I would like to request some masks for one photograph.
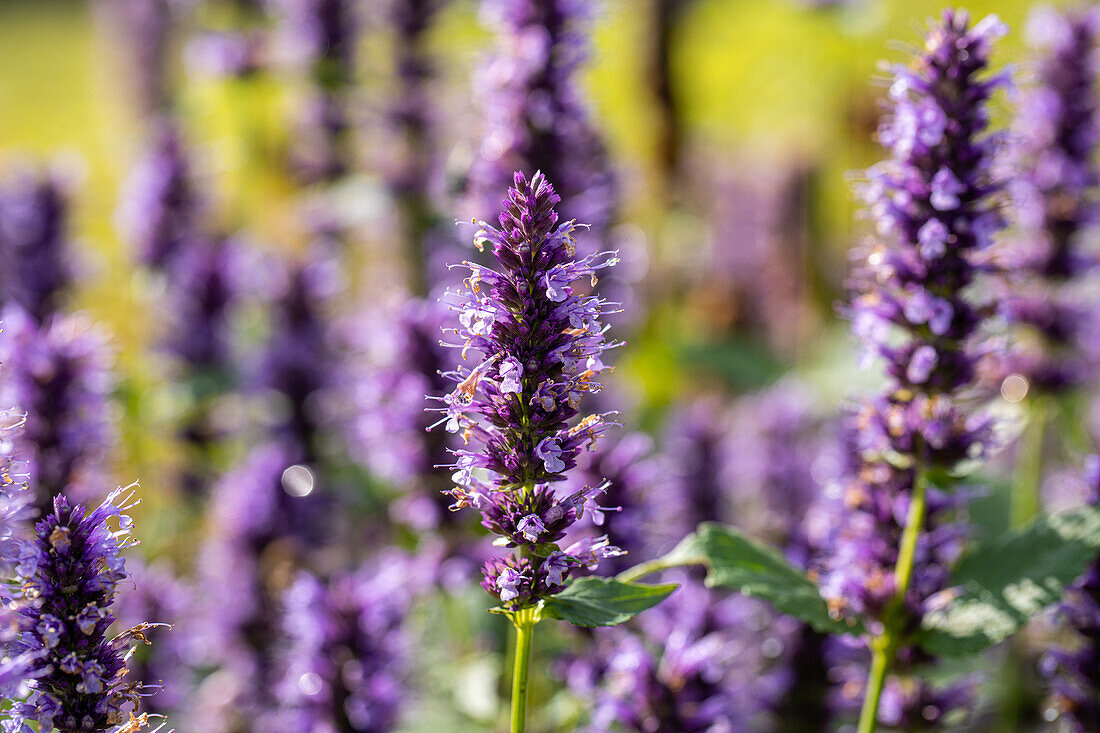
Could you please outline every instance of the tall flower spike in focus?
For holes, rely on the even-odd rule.
[[[869,182],[863,192],[879,231],[854,279],[856,294],[849,310],[854,330],[872,355],[885,360],[888,381],[885,391],[855,412],[852,473],[844,491],[848,519],[833,543],[822,574],[824,590],[836,610],[851,609],[862,615],[870,633],[873,658],[859,730],[868,733],[875,728],[887,674],[900,656],[920,663],[919,653],[909,651],[908,632],[918,626],[930,597],[947,586],[947,568],[962,541],[953,529],[928,525],[962,500],[929,487],[932,470],[952,470],[963,460],[981,457],[991,445],[990,419],[969,398],[976,385],[975,371],[983,313],[967,291],[977,273],[974,258],[988,249],[1003,223],[998,207],[1002,189],[990,170],[1002,137],[989,132],[987,100],[1008,77],[986,75],[993,43],[1008,31],[995,15],[972,25],[966,12],[949,11],[930,29],[921,55],[908,66],[897,68],[889,93],[894,107],[879,130],[879,139],[891,157],[868,171]]]
[[[136,505],[130,488],[114,490],[101,505],[89,513],[80,505],[72,506],[63,495],[55,498],[53,511],[38,522],[34,539],[27,542],[14,579],[23,592],[19,603],[22,631],[13,651],[37,656],[29,675],[30,696],[12,705],[5,730],[25,731],[27,722],[37,722],[39,731],[62,731],[66,733],[136,733],[150,721],[140,710],[140,698],[152,692],[128,678],[126,666],[135,642],[147,642],[146,634],[155,624],[141,623],[112,638],[107,631],[114,620],[113,607],[119,584],[128,578],[122,552],[138,543],[131,537],[132,521],[126,513]]]
[[[528,180],[518,171],[499,219],[500,230],[481,221],[475,244],[489,249],[500,265],[499,271],[468,262],[460,266],[469,271],[463,291],[450,293],[461,324],[453,333],[464,360],[474,359],[474,364],[445,374],[457,387],[440,399],[447,431],[461,433],[467,446],[455,451],[453,508],[474,507],[481,511],[484,526],[500,536],[503,546],[520,548],[516,555],[486,563],[483,586],[506,607],[515,610],[536,606],[539,600],[563,589],[571,569],[620,552],[603,541],[583,540],[563,552],[555,544],[584,512],[597,509],[597,500],[606,488],[602,483],[560,497],[553,487],[575,464],[578,451],[595,449],[599,436],[608,428],[608,414],[592,414],[570,424],[579,413],[581,397],[600,390],[601,354],[617,344],[607,341],[600,319],[609,305],[597,296],[583,294],[571,286],[578,279],[589,285],[599,271],[616,263],[613,253],[598,253],[573,262],[575,222],[559,224],[555,206],[560,199],[541,172]]]
[[[1082,281],[1085,274],[1096,265],[1095,239],[1100,218],[1100,168],[1095,157],[1100,146],[1099,99],[1096,89],[1098,63],[1097,42],[1100,31],[1100,9],[1063,13],[1048,7],[1035,12],[1029,24],[1029,41],[1041,52],[1037,69],[1038,83],[1023,95],[1011,146],[1005,158],[1008,168],[1015,173],[1010,185],[1018,234],[999,248],[1010,280],[1001,308],[1010,323],[1021,326],[1005,374],[1026,378],[1028,385],[1044,393],[1061,392],[1086,382],[1095,375],[1095,325],[1091,322],[1099,304],[1091,293],[1095,284]]]

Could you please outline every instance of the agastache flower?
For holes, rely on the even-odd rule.
[[[330,181],[346,173],[353,165],[349,136],[352,132],[348,109],[348,95],[353,85],[355,48],[359,25],[355,3],[348,0],[278,0],[283,14],[283,39],[286,53],[304,70],[308,80],[307,98],[301,106],[296,154],[299,171],[309,181]]]
[[[96,7],[105,9],[109,15],[107,19],[118,29],[117,39],[127,47],[127,72],[140,110],[147,115],[162,111],[169,105],[171,95],[168,73],[173,22],[177,20],[174,0],[114,0]]]
[[[885,393],[865,402],[852,416],[851,466],[843,493],[848,516],[831,543],[822,571],[822,590],[836,609],[860,612],[874,635],[902,633],[885,615],[889,608],[903,614],[905,629],[918,622],[933,595],[946,587],[949,567],[961,549],[962,527],[946,523],[966,502],[966,494],[944,495],[933,487],[927,489],[927,516],[921,518],[911,584],[901,589],[894,584],[899,544],[915,491],[924,492],[929,468],[953,469],[964,459],[981,457],[991,447],[990,419],[962,399],[974,388],[982,312],[967,291],[977,272],[975,259],[991,246],[993,233],[1003,225],[998,208],[1001,187],[991,169],[1000,138],[988,132],[988,100],[1005,76],[985,77],[992,45],[1007,29],[994,15],[972,26],[966,13],[947,11],[927,36],[923,54],[910,66],[898,68],[890,92],[894,111],[881,126],[878,136],[891,158],[869,170],[865,193],[880,239],[871,246],[855,279],[856,295],[849,311],[870,353],[884,359],[889,380]],[[921,654],[903,648],[898,657],[919,664]],[[879,708],[881,722],[889,710]]]
[[[281,626],[289,644],[280,660],[286,672],[278,687],[280,703],[270,730],[320,731],[324,730],[377,733],[394,730],[405,697],[404,676],[408,671],[409,645],[402,626],[420,575],[413,561],[403,557],[385,556],[377,568],[370,566],[325,582],[310,574],[302,572],[284,594],[284,613]]]
[[[343,412],[343,431],[353,457],[379,478],[406,493],[391,508],[392,517],[401,524],[422,530],[454,523],[458,516],[447,511],[448,497],[443,493],[450,485],[449,476],[436,468],[450,460],[447,448],[456,438],[447,432],[425,430],[432,421],[423,408],[423,395],[445,391],[451,384],[440,375],[450,358],[450,351],[439,345],[440,328],[446,317],[446,309],[436,301],[410,300],[380,307],[370,305],[352,317],[343,330],[347,360],[341,372],[341,393],[348,396],[348,407]]]
[[[422,298],[432,291],[446,271],[447,252],[456,250],[454,238],[441,231],[439,225],[441,218],[433,203],[437,181],[432,172],[438,171],[435,126],[435,91],[431,86],[436,72],[429,36],[435,16],[446,0],[388,0],[388,14],[395,37],[393,45],[394,88],[391,94],[387,114],[390,131],[392,158],[384,168],[390,194],[394,198],[406,254],[407,277],[410,294]]]
[[[130,488],[114,490],[101,505],[89,513],[81,506],[71,506],[63,495],[55,498],[53,511],[38,523],[34,540],[27,543],[15,578],[22,588],[19,612],[23,631],[14,646],[15,652],[36,654],[28,683],[32,692],[26,699],[15,703],[8,713],[10,730],[23,730],[28,721],[36,722],[42,731],[59,730],[86,733],[136,733],[150,721],[148,715],[139,712],[140,698],[149,692],[139,682],[127,679],[127,665],[135,641],[147,642],[145,633],[156,624],[141,622],[113,638],[106,633],[114,620],[112,609],[119,584],[128,577],[122,552],[138,543],[131,536],[132,522],[126,513],[135,505]]]
[[[1010,187],[1018,232],[1000,248],[999,256],[1010,280],[1000,303],[1001,313],[1018,328],[1015,347],[1004,361],[1003,372],[1025,378],[1033,387],[1050,393],[1080,385],[1096,373],[1089,365],[1095,360],[1093,317],[1098,305],[1091,293],[1096,283],[1084,281],[1096,261],[1090,246],[1100,215],[1100,171],[1096,159],[1100,136],[1097,118],[1100,100],[1095,89],[1100,12],[1096,10],[1063,13],[1045,7],[1034,14],[1029,25],[1031,43],[1041,52],[1037,70],[1038,84],[1026,91],[1019,105],[1018,123],[1003,165],[1014,174]]]
[[[263,350],[257,378],[258,386],[271,391],[281,403],[275,431],[284,442],[297,447],[302,455],[300,460],[315,461],[320,453],[328,424],[326,399],[335,379],[337,367],[329,309],[331,301],[339,286],[334,261],[327,251],[311,250],[305,256],[293,259],[281,266],[273,279],[270,297],[271,321],[269,338]]]
[[[598,253],[573,262],[575,222],[559,224],[555,206],[560,199],[540,172],[528,180],[517,171],[497,229],[482,221],[476,238],[480,248],[488,247],[499,265],[499,270],[464,262],[470,273],[464,290],[450,294],[460,324],[449,343],[466,359],[475,354],[475,364],[445,374],[457,387],[439,400],[447,430],[461,433],[467,445],[455,451],[455,507],[477,506],[485,526],[501,536],[504,544],[525,548],[521,558],[491,561],[486,567],[486,590],[517,609],[561,588],[561,583],[547,583],[547,577],[564,582],[560,557],[552,564],[525,551],[537,547],[559,550],[554,544],[606,487],[585,487],[563,498],[553,488],[575,464],[578,452],[593,449],[599,436],[607,430],[609,414],[592,414],[570,425],[578,415],[580,396],[599,390],[600,354],[618,344],[607,341],[600,318],[611,306],[601,298],[575,290],[571,283],[582,278],[587,285],[597,272],[616,263],[614,253]],[[545,287],[547,273],[554,272],[562,297],[552,298]]]
[[[141,264],[155,270],[163,269],[196,235],[200,209],[198,196],[193,186],[183,139],[176,125],[166,119],[156,122],[150,147],[134,168],[127,181],[117,214],[118,226]]]
[[[54,496],[63,492],[75,501],[95,498],[98,482],[115,441],[110,395],[113,388],[112,359],[105,336],[81,315],[55,316],[40,324],[16,306],[5,310],[0,338],[0,359],[4,366],[0,374],[0,391],[9,404],[17,404],[27,412],[26,426],[17,438],[19,448],[30,462],[36,506],[42,516],[49,511]]]
[[[201,730],[260,730],[260,715],[274,706],[275,686],[278,678],[276,637],[269,633],[255,634],[254,629],[278,629],[278,604],[279,578],[272,575],[301,566],[309,550],[319,541],[324,502],[313,489],[311,470],[300,463],[300,453],[294,448],[273,443],[257,447],[236,467],[225,474],[215,487],[212,499],[212,531],[209,540],[199,553],[197,574],[201,584],[216,586],[221,591],[198,610],[202,618],[200,638],[195,639],[206,662],[219,668],[217,674],[206,678],[193,697],[194,706],[189,712]]]
[[[508,184],[511,173],[517,169],[543,171],[562,198],[562,215],[590,224],[592,237],[580,237],[587,255],[605,235],[615,210],[616,187],[605,147],[589,116],[576,76],[587,52],[585,34],[588,22],[586,4],[577,0],[492,0],[485,5],[487,20],[499,34],[499,50],[484,70],[485,108],[489,119],[469,178],[474,197],[483,205],[497,198]]]
[[[24,172],[0,189],[0,248],[7,264],[0,276],[0,304],[15,303],[40,323],[60,308],[68,288],[74,279],[73,256],[69,245],[68,198],[66,182],[55,172],[37,175]]]
[[[762,721],[758,698],[766,661],[761,652],[760,637],[770,620],[762,603],[736,595],[716,600],[701,584],[686,582],[660,607],[640,619],[637,631],[624,627],[597,630],[595,649],[563,666],[562,675],[569,688],[583,700],[592,700],[590,720],[578,729],[586,733],[613,731],[676,731],[686,733],[717,733],[756,729]]]

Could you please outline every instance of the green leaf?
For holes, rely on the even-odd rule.
[[[581,627],[614,626],[625,622],[642,612],[658,604],[667,597],[677,588],[677,584],[649,585],[625,582],[603,577],[585,577],[575,581],[562,592],[547,599],[543,608],[544,615],[560,619]]]
[[[707,586],[729,588],[751,597],[756,597],[769,601],[780,611],[800,619],[820,632],[842,634],[860,633],[861,625],[833,618],[815,583],[801,571],[792,565],[776,550],[746,537],[734,528],[714,523],[706,523],[699,526],[692,544],[686,546],[699,550],[705,557],[709,570],[706,581]]]
[[[971,655],[1005,640],[1031,618],[1058,600],[1064,588],[1078,578],[1097,557],[1100,546],[1100,507],[1087,506],[1036,518],[1032,524],[978,545],[961,559],[953,573],[951,584],[960,594],[942,608],[925,614],[917,640],[927,650],[938,655],[955,657]]]

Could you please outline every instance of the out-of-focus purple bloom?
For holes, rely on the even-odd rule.
[[[67,187],[61,176],[55,173],[38,175],[22,172],[0,189],[0,248],[7,263],[0,278],[0,302],[4,305],[15,303],[40,322],[59,309],[65,294],[74,277],[73,254],[69,247]]]
[[[1049,650],[1041,661],[1040,669],[1050,684],[1052,693],[1050,705],[1065,729],[1074,733],[1085,733],[1100,728],[1100,558],[1066,593],[1057,615],[1058,620],[1074,633],[1074,639],[1064,647]],[[1100,505],[1100,457],[1091,456],[1086,463],[1085,480],[1089,490],[1088,504],[1094,506]]]
[[[18,404],[27,414],[26,425],[16,439],[19,450],[29,461],[36,506],[41,514],[48,512],[54,496],[62,493],[74,500],[95,500],[116,438],[110,397],[113,386],[113,358],[104,335],[81,315],[53,316],[40,325],[18,307],[10,307],[3,312],[3,331],[0,335],[0,393],[8,404]]]
[[[335,259],[311,249],[304,257],[290,259],[274,273],[268,298],[270,316],[269,335],[260,358],[256,387],[269,391],[275,404],[275,434],[281,440],[298,448],[302,455],[299,460],[314,462],[323,452],[322,439],[329,421],[328,392],[338,376],[331,321],[331,301],[340,287]]]
[[[1006,156],[1006,167],[1014,174],[1010,186],[1018,233],[1001,247],[1002,265],[1008,270],[1009,282],[1000,307],[1007,320],[1020,326],[1016,345],[1003,366],[1006,372],[1020,375],[1041,390],[1059,390],[1079,385],[1094,376],[1096,328],[1092,321],[1098,306],[1091,283],[1082,282],[1083,276],[1095,265],[1097,226],[1100,221],[1100,171],[1096,159],[1100,136],[1097,116],[1100,103],[1095,87],[1098,66],[1097,37],[1100,32],[1100,10],[1062,13],[1045,7],[1033,14],[1029,28],[1032,43],[1040,52],[1037,71],[1038,83],[1023,94],[1011,148]]]
[[[296,449],[269,444],[254,449],[238,467],[226,474],[215,488],[210,539],[199,554],[197,575],[200,585],[220,588],[218,595],[207,598],[200,611],[203,621],[198,630],[198,653],[217,669],[192,696],[189,716],[197,730],[259,731],[260,715],[274,706],[273,691],[280,675],[276,661],[276,637],[272,632],[278,628],[278,596],[320,536],[325,507],[315,491],[313,472],[303,465]]]
[[[583,256],[598,247],[615,215],[617,188],[604,145],[588,114],[576,76],[587,54],[588,4],[577,0],[488,0],[483,4],[489,25],[499,33],[498,50],[484,70],[478,85],[484,94],[482,107],[487,117],[479,151],[469,173],[475,211],[484,211],[506,190],[514,170],[541,170],[554,184],[562,200],[561,215],[589,224],[594,236],[579,236]]]
[[[179,710],[193,690],[194,681],[191,677],[195,662],[193,647],[198,630],[193,592],[164,565],[130,561],[127,569],[132,583],[120,586],[115,612],[116,630],[136,627],[149,618],[172,627],[170,633],[166,628],[153,631],[150,636],[155,643],[138,648],[128,664],[128,680],[141,684],[146,694],[143,706],[148,712],[169,716]]]
[[[281,662],[285,673],[278,689],[279,705],[272,729],[309,732],[334,731],[385,733],[395,728],[404,698],[404,679],[409,667],[409,645],[402,628],[414,592],[415,578],[409,578],[411,560],[385,555],[376,569],[368,568],[324,582],[309,574],[301,573],[283,596],[285,609],[282,626],[287,642]]]
[[[157,122],[149,149],[130,174],[124,190],[118,212],[119,228],[141,264],[157,270],[164,269],[197,235],[200,206],[199,197],[192,183],[189,163],[180,131],[172,122],[162,119]]]
[[[197,34],[189,40],[185,49],[185,61],[189,71],[216,77],[228,77],[245,78],[260,73],[267,67],[269,60],[269,45],[267,35],[259,30],[243,30],[239,31],[207,31]]]
[[[282,52],[291,62],[300,67],[308,78],[307,97],[299,107],[301,113],[293,153],[298,171],[309,181],[332,180],[344,174],[353,166],[348,105],[348,95],[354,81],[355,43],[358,36],[359,22],[356,3],[349,0],[279,0],[276,4],[282,12],[281,25]]]
[[[852,416],[849,443],[852,464],[841,488],[845,517],[826,547],[820,569],[823,592],[837,611],[861,614],[871,633],[881,633],[884,613],[897,595],[894,571],[914,485],[933,468],[953,469],[961,461],[982,456],[991,445],[990,418],[963,399],[976,385],[977,344],[983,317],[968,290],[976,274],[975,258],[987,250],[1003,222],[997,206],[1001,189],[991,170],[1001,137],[989,133],[987,102],[996,88],[1006,83],[1006,76],[986,76],[992,45],[1007,29],[992,15],[971,26],[967,14],[948,10],[930,30],[922,54],[910,66],[898,67],[889,93],[894,107],[878,133],[891,158],[869,170],[864,194],[880,236],[867,253],[854,282],[857,291],[849,312],[856,333],[871,354],[884,358],[889,381],[884,394],[865,401]],[[933,595],[946,588],[950,566],[961,550],[965,527],[949,521],[966,503],[966,494],[946,495],[930,487],[910,584],[901,600],[906,627],[919,621]],[[902,648],[897,657],[898,668],[924,661],[918,651]],[[921,713],[892,715],[887,704],[880,709],[879,721],[919,719]],[[923,693],[906,699],[925,700]]]
[[[810,232],[807,222],[816,168],[803,162],[763,163],[754,159],[715,159],[711,151],[704,151],[691,164],[699,179],[690,195],[704,201],[707,211],[708,224],[684,235],[689,237],[706,236],[699,244],[697,256],[674,263],[690,279],[689,303],[706,312],[708,327],[721,336],[729,332],[746,333],[781,353],[790,354],[809,327],[806,277]]]
[[[23,589],[19,609],[22,631],[13,650],[18,654],[35,654],[29,697],[14,704],[8,713],[10,730],[22,731],[27,721],[37,722],[41,729],[93,733],[116,733],[126,730],[138,731],[149,718],[143,713],[136,717],[144,691],[140,682],[129,679],[125,671],[133,643],[143,640],[151,624],[142,621],[115,637],[108,636],[118,585],[128,577],[121,552],[137,543],[131,538],[132,522],[126,512],[134,506],[130,489],[117,489],[92,513],[79,506],[72,507],[61,494],[55,499],[53,511],[38,523],[34,540],[27,543],[15,578]]]
[[[460,266],[469,271],[462,290],[449,294],[460,320],[450,345],[461,350],[462,357],[478,356],[473,368],[460,367],[443,375],[457,385],[450,393],[438,398],[447,432],[462,433],[467,445],[455,451],[453,508],[474,507],[481,511],[484,525],[505,539],[508,546],[539,547],[553,552],[567,529],[586,512],[599,510],[598,499],[606,487],[599,483],[560,497],[553,487],[574,465],[581,449],[594,449],[599,436],[608,429],[608,414],[591,414],[572,425],[584,395],[600,391],[601,355],[617,344],[607,341],[600,317],[609,307],[600,297],[574,291],[574,281],[594,282],[597,272],[616,263],[614,253],[595,253],[575,262],[574,221],[559,224],[555,206],[560,201],[551,184],[538,172],[529,181],[518,171],[499,218],[500,230],[482,221],[474,243],[480,250],[488,246],[501,269],[497,270],[467,262]],[[511,558],[487,564],[485,588],[515,609],[558,588],[544,585],[548,573],[561,578],[556,568],[537,558]]]
[[[684,582],[670,599],[638,620],[641,628],[637,634],[622,628],[598,630],[596,650],[567,664],[562,671],[567,685],[583,699],[593,701],[589,723],[581,729],[587,733],[674,731],[685,733],[730,733],[756,729],[761,711],[759,702],[767,683],[765,650],[774,651],[768,629],[772,617],[761,603],[737,595],[715,601],[712,592],[693,582]]]
[[[117,34],[115,40],[122,44],[125,51],[125,73],[129,77],[139,108],[145,114],[150,115],[166,110],[171,100],[168,73],[170,58],[169,50],[173,24],[178,19],[174,11],[187,1],[167,0],[109,0],[94,7],[105,6],[107,22],[111,23]]]
[[[349,398],[344,416],[347,441],[354,457],[380,478],[406,493],[392,508],[393,519],[422,532],[451,523],[456,515],[447,511],[449,478],[435,467],[449,461],[448,446],[455,442],[447,432],[426,430],[432,421],[424,410],[424,395],[442,393],[450,384],[440,376],[450,358],[439,344],[439,334],[446,315],[441,305],[433,301],[410,300],[393,306],[368,308],[354,318],[346,329],[349,355],[343,391]]]
[[[233,379],[235,368],[232,318],[244,290],[248,262],[244,250],[234,238],[199,237],[181,250],[165,269],[170,282],[164,304],[166,330],[162,347],[174,357],[187,375],[228,381]]]
[[[607,487],[599,503],[605,508],[590,512],[579,526],[604,535],[612,546],[622,549],[625,554],[608,558],[607,571],[612,574],[653,556],[659,551],[651,528],[667,518],[654,510],[654,494],[667,488],[668,474],[665,461],[656,453],[653,439],[642,431],[609,436],[599,452],[586,452],[578,456],[578,469],[568,482],[574,490],[607,482]]]
[[[668,549],[703,522],[714,521],[733,524],[739,515],[737,504],[746,497],[735,496],[731,488],[734,484],[735,472],[729,412],[715,398],[701,398],[679,408],[670,418],[662,440],[663,452],[668,458],[670,476],[668,486],[658,493],[656,512],[668,520],[656,523],[655,530],[660,532],[662,525],[666,525],[664,542]]]
[[[386,168],[386,180],[400,214],[406,253],[406,264],[410,293],[422,298],[432,291],[438,277],[434,260],[441,254],[439,245],[452,242],[453,237],[434,231],[441,218],[433,206],[433,171],[438,170],[434,137],[433,91],[430,84],[435,74],[434,64],[428,51],[428,35],[435,16],[446,0],[389,0],[388,13],[395,35],[393,49],[396,78],[387,115],[392,134],[392,157]]]

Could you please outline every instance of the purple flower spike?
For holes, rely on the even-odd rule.
[[[205,679],[193,697],[190,714],[200,730],[259,730],[257,719],[275,705],[274,693],[280,672],[275,665],[277,642],[271,631],[278,628],[278,575],[302,566],[308,550],[318,542],[326,506],[314,490],[314,473],[299,462],[298,450],[274,444],[258,446],[219,482],[212,497],[212,532],[198,559],[199,585],[215,585],[222,591],[202,605],[198,652],[208,663],[218,667],[218,673]]]
[[[891,157],[867,171],[869,180],[863,191],[880,236],[867,252],[853,282],[856,293],[848,313],[869,354],[884,359],[889,383],[882,394],[865,402],[852,415],[849,440],[850,468],[836,493],[845,517],[826,546],[819,570],[824,594],[838,613],[860,613],[872,634],[895,634],[918,625],[933,595],[947,587],[949,568],[961,550],[965,529],[949,520],[966,505],[966,494],[947,495],[929,487],[910,581],[903,594],[894,584],[900,545],[914,491],[924,491],[930,469],[953,470],[963,460],[983,457],[992,446],[990,419],[974,402],[984,312],[974,300],[970,287],[1002,221],[999,208],[1003,188],[991,169],[1003,138],[988,131],[988,99],[1008,78],[987,75],[991,47],[1008,29],[993,15],[971,26],[966,13],[947,11],[928,33],[922,55],[908,66],[898,68],[889,94],[894,108],[879,130],[879,139]],[[886,724],[918,719],[921,712],[891,710],[888,696],[879,710],[879,721]],[[903,668],[928,661],[917,649],[903,647],[888,664]],[[929,697],[919,693],[903,698],[921,704]]]
[[[401,627],[415,588],[406,573],[418,574],[408,559],[387,556],[376,571],[367,567],[353,574],[338,577],[326,583],[303,572],[284,594],[285,612],[282,625],[289,643],[281,663],[286,671],[279,689],[280,705],[270,729],[294,731],[344,731],[360,733],[385,733],[394,729],[404,698],[404,676],[408,670],[408,642]]]
[[[179,130],[169,120],[159,120],[153,132],[153,140],[149,150],[130,173],[117,215],[119,228],[141,264],[153,269],[164,269],[196,236],[200,210],[198,196],[193,186],[184,144]]]
[[[558,582],[548,586],[545,579],[564,580],[560,562],[528,557],[526,551],[536,547],[554,550],[567,529],[587,512],[599,511],[598,500],[606,485],[585,486],[564,497],[552,487],[576,466],[578,452],[594,449],[600,436],[609,428],[609,414],[591,414],[575,422],[583,395],[600,391],[601,354],[618,344],[607,341],[600,319],[609,309],[609,303],[572,285],[579,280],[594,286],[597,272],[616,263],[614,253],[597,253],[575,261],[574,221],[559,224],[555,207],[560,199],[540,172],[528,180],[518,171],[496,228],[482,221],[474,242],[481,251],[487,247],[499,264],[498,270],[467,262],[459,266],[469,271],[464,290],[448,293],[460,322],[447,345],[460,349],[463,360],[474,357],[474,363],[443,375],[457,386],[437,401],[448,432],[461,433],[467,446],[455,451],[453,509],[472,506],[481,510],[484,525],[502,537],[506,545],[524,548],[524,558],[495,559],[486,566],[485,589],[515,609],[561,589]]]
[[[1014,350],[1004,359],[1002,378],[1009,374],[1023,376],[1034,388],[1050,392],[1076,387],[1095,376],[1096,336],[1093,323],[1098,304],[1092,293],[1096,283],[1083,281],[1085,274],[1096,265],[1090,242],[1100,221],[1100,170],[1096,161],[1100,138],[1098,122],[1100,99],[1095,90],[1100,12],[1096,9],[1064,14],[1047,7],[1033,14],[1029,27],[1032,44],[1039,49],[1037,84],[1023,95],[1012,145],[1005,157],[1006,168],[1014,174],[1010,188],[1018,231],[999,253],[1010,279],[1000,306],[1004,316],[1019,327]]]
[[[103,334],[79,315],[52,317],[40,325],[18,308],[8,308],[3,315],[3,329],[0,335],[0,361],[5,366],[0,373],[0,390],[8,404],[17,404],[27,412],[26,426],[18,438],[18,447],[30,462],[36,504],[41,516],[50,510],[54,496],[63,493],[73,500],[95,499],[102,474],[115,441],[110,395],[113,388],[112,357]]]
[[[482,87],[487,90],[483,107],[489,114],[480,149],[470,172],[470,182],[479,211],[493,201],[509,186],[512,170],[542,170],[562,198],[562,215],[588,223],[594,236],[580,237],[583,255],[599,244],[612,220],[616,204],[616,186],[605,147],[587,112],[576,77],[586,55],[587,4],[581,0],[492,0],[485,5],[488,21],[500,34],[500,50],[485,69]]]
[[[694,582],[684,582],[672,597],[640,620],[637,634],[621,628],[597,630],[595,650],[570,662],[562,671],[566,683],[581,699],[593,701],[589,724],[579,729],[585,733],[607,733],[611,731],[675,731],[685,733],[723,733],[759,729],[760,699],[767,675],[760,637],[771,621],[767,609],[760,602],[737,595],[715,600],[713,592]]]
[[[0,248],[7,264],[0,278],[0,304],[16,303],[40,323],[60,308],[67,289],[73,280],[72,254],[69,247],[67,187],[61,176],[51,173],[39,176],[24,173],[0,190]]]
[[[353,165],[349,136],[352,131],[348,108],[348,94],[353,84],[355,68],[354,59],[359,23],[355,3],[350,0],[277,0],[283,15],[283,50],[305,73],[309,81],[308,97],[302,107],[294,152],[297,171],[308,181],[331,181],[346,173]]]
[[[19,604],[22,632],[14,647],[16,654],[34,654],[34,664],[29,676],[30,696],[12,706],[5,729],[21,732],[28,721],[37,722],[41,730],[59,730],[75,733],[118,733],[141,730],[149,717],[139,712],[140,698],[150,692],[128,677],[126,667],[135,641],[146,641],[146,633],[154,624],[141,622],[114,637],[107,632],[114,620],[112,608],[119,584],[128,578],[121,552],[138,543],[131,537],[132,521],[126,513],[135,505],[129,488],[116,490],[97,508],[89,513],[81,506],[71,506],[63,495],[55,498],[53,511],[38,523],[35,540],[26,544],[16,578],[23,591]]]
[[[335,261],[325,252],[312,250],[303,257],[286,262],[275,275],[272,291],[269,295],[271,315],[270,336],[261,356],[257,386],[269,390],[279,399],[276,433],[286,444],[296,446],[301,454],[300,460],[315,461],[322,450],[322,441],[328,422],[327,392],[336,377],[336,363],[330,317],[330,304],[339,287]]]

